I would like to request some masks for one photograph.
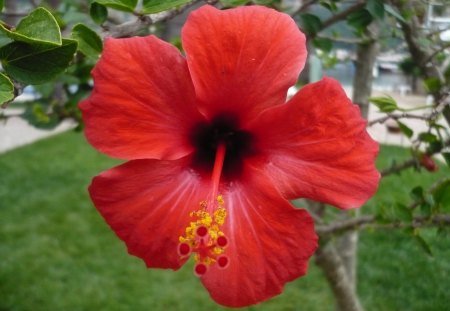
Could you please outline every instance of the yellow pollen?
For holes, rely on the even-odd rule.
[[[225,249],[228,243],[224,233],[221,229],[221,227],[224,223],[227,215],[227,211],[224,207],[225,202],[222,195],[218,195],[211,209],[213,212],[208,212],[208,201],[200,201],[200,209],[190,213],[190,215],[193,219],[186,228],[184,235],[179,237],[180,246],[182,244],[186,244],[190,247],[183,245],[184,247],[189,249],[191,251],[179,255],[183,257],[188,256],[193,253],[196,264],[202,264],[209,266],[217,262],[217,258],[219,255],[224,256]]]

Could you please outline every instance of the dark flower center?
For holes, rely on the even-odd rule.
[[[222,173],[222,177],[228,181],[239,177],[242,171],[243,159],[255,153],[254,146],[254,137],[250,132],[240,129],[238,119],[231,115],[227,114],[220,114],[215,117],[209,122],[200,123],[192,130],[190,138],[192,143],[195,148],[195,153],[193,158],[192,167],[196,170],[203,174],[207,174],[211,172],[214,165],[217,147],[221,143],[225,144],[226,150]]]

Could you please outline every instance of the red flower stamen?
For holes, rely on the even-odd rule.
[[[217,147],[215,160],[212,175],[212,199],[208,201],[204,201],[200,202],[200,209],[189,214],[195,219],[185,228],[185,235],[179,237],[180,244],[178,244],[178,253],[180,257],[185,257],[195,252],[194,258],[196,263],[194,269],[194,274],[200,277],[206,273],[210,265],[217,263],[220,268],[226,268],[229,262],[229,258],[223,254],[224,248],[228,245],[228,241],[221,229],[226,217],[226,211],[224,207],[224,200],[222,195],[217,195],[226,151],[225,144],[221,143]]]
[[[220,268],[224,269],[224,268],[228,267],[229,263],[229,258],[227,256],[223,255],[222,255],[217,258],[217,263],[219,267]]]
[[[219,236],[216,241],[217,245],[221,247],[225,247],[228,243],[228,241],[226,237],[224,236]]]
[[[196,232],[197,236],[201,237],[205,237],[207,235],[208,231],[208,230],[205,226],[201,226],[197,228]]]
[[[190,255],[191,251],[191,247],[186,243],[180,243],[178,246],[178,254],[182,257],[184,257]]]
[[[206,265],[202,263],[198,263],[195,265],[194,272],[198,277],[200,277],[202,276],[206,273],[208,269],[207,265]]]

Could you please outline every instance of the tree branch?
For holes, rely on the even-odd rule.
[[[419,216],[415,217],[410,223],[399,222],[383,223],[377,223],[376,217],[373,215],[364,215],[356,218],[348,219],[341,221],[337,221],[325,226],[321,225],[315,227],[316,231],[321,237],[335,234],[339,234],[351,230],[355,230],[367,227],[392,229],[399,228],[413,228],[437,226],[450,226],[450,214],[439,214],[433,216],[430,218]]]
[[[412,167],[416,167],[418,164],[418,159],[414,158],[411,158],[399,164],[395,164],[388,168],[380,172],[382,177],[385,177]],[[432,152],[429,151],[425,152],[425,155],[430,156],[441,152],[445,148],[450,146],[450,140],[447,140],[442,144],[441,148],[438,148]]]
[[[155,14],[140,16],[135,20],[111,27],[104,32],[103,37],[113,37],[117,38],[128,37],[135,35],[139,31],[159,22],[163,22],[169,20],[182,13],[189,8],[196,4],[200,2],[206,2],[210,4],[214,4],[218,2],[218,0],[209,1],[201,0],[194,0],[189,3],[181,7]]]
[[[322,23],[322,30],[344,19],[350,14],[361,9],[366,5],[365,1],[358,1],[357,3],[334,15]]]
[[[310,0],[308,1],[304,1],[302,5],[294,12],[290,15],[293,16],[294,16],[300,13],[304,12],[312,5],[318,2],[320,0]]]
[[[442,73],[436,64],[433,64],[433,53],[428,50],[428,47],[422,45],[420,39],[426,37],[423,33],[420,27],[420,24],[416,16],[413,15],[408,21],[400,21],[401,28],[410,53],[412,57],[421,70],[425,79],[432,78],[438,79],[443,86],[445,83],[445,79]],[[408,1],[392,0],[391,2],[401,11],[409,11],[414,12],[413,3],[412,1]],[[433,92],[433,96],[436,102],[438,102],[442,96],[442,92],[444,88],[442,88]],[[450,107],[446,107],[443,111],[443,115],[449,125],[450,123]]]
[[[356,294],[353,289],[349,280],[347,274],[344,264],[335,247],[332,243],[328,243],[325,245],[321,245],[316,252],[315,257],[316,264],[321,268],[333,292],[339,310],[344,311],[362,311],[363,309]]]
[[[360,38],[350,38],[340,37],[336,37],[321,35],[317,35],[316,37],[318,38],[331,40],[335,42],[347,43],[352,44],[363,44],[367,42],[367,40]]]

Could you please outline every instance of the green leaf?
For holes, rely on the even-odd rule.
[[[399,127],[403,134],[409,138],[411,138],[413,135],[413,130],[403,123],[397,120],[397,123]]]
[[[421,235],[417,232],[415,232],[414,237],[415,240],[425,253],[430,256],[433,256],[433,253],[430,246]]]
[[[364,30],[373,20],[373,18],[369,11],[365,9],[362,9],[357,11],[350,14],[347,18],[347,20],[348,24],[360,31]]]
[[[250,0],[222,0],[220,1],[224,7],[234,7],[246,4]]]
[[[385,12],[389,14],[399,21],[399,22],[406,23],[405,19],[391,6],[388,4],[384,4],[384,8]]]
[[[191,2],[191,0],[167,0],[163,1],[159,0],[144,0],[143,2],[143,6],[142,13],[145,14],[150,14],[157,13],[171,9],[176,7],[177,6],[185,4]]]
[[[104,23],[107,20],[108,14],[107,8],[103,5],[96,2],[93,2],[90,7],[90,15],[92,19],[96,24],[100,25]]]
[[[320,1],[319,4],[323,7],[330,11],[331,12],[336,12],[338,8],[337,7],[336,3],[333,1],[329,2],[325,1]]]
[[[92,30],[83,24],[79,24],[75,25],[72,31],[71,37],[78,41],[78,49],[85,55],[89,57],[97,60],[99,56],[102,51],[103,47],[102,41],[96,32]]]
[[[368,0],[366,4],[366,7],[372,16],[378,19],[382,19],[384,18],[385,10],[384,5],[382,0]]]
[[[441,182],[438,186],[433,189],[431,193],[436,204],[441,204],[444,206],[450,206],[450,179],[445,179],[445,180]]]
[[[58,125],[59,121],[57,117],[54,113],[48,113],[48,104],[40,102],[34,102],[28,104],[24,113],[20,116],[24,119],[28,121],[28,123],[32,125],[37,128],[46,129],[53,129]]]
[[[3,10],[4,6],[4,0],[0,0],[0,12]]]
[[[450,152],[442,152],[442,156],[443,156],[448,166],[450,167]]]
[[[0,49],[0,59],[4,69],[11,77],[20,82],[26,84],[41,84],[51,80],[66,69],[73,58],[77,48],[77,41],[63,38],[61,46],[32,45],[21,42],[13,42],[1,48]]]
[[[6,103],[14,99],[14,86],[10,79],[5,75],[1,73],[0,74],[0,105],[4,103]]]
[[[301,29],[309,35],[315,34],[319,32],[322,28],[322,22],[319,17],[315,15],[307,13],[305,13],[300,15],[300,21]]]
[[[420,141],[427,142],[429,143],[434,142],[438,140],[437,136],[431,133],[425,132],[423,132],[419,134],[418,138]]]
[[[428,153],[432,154],[437,153],[441,151],[443,147],[443,145],[442,141],[438,140],[437,136],[435,141],[431,141],[428,146],[426,150]]]
[[[133,12],[137,4],[137,0],[95,0],[96,3],[118,10],[123,11],[129,12]]]
[[[381,112],[392,112],[398,109],[397,103],[396,103],[395,99],[390,96],[386,96],[382,97],[372,97],[368,100],[379,108]]]
[[[397,203],[394,211],[396,218],[396,219],[407,222],[411,222],[413,220],[412,209],[402,204],[398,203]]]
[[[331,39],[325,38],[315,38],[313,41],[314,46],[319,49],[325,52],[325,53],[329,53],[331,50],[333,46],[333,43]]]
[[[19,22],[15,30],[12,31],[8,29],[3,25],[0,25],[0,30],[6,33],[11,39],[32,44],[38,43],[41,44],[45,44],[55,46],[60,46],[62,43],[60,28],[55,18],[49,11],[44,8],[37,8]]]
[[[438,78],[434,77],[433,78],[429,78],[423,81],[427,90],[431,93],[437,92],[438,91],[442,88],[442,84],[440,80]]]
[[[417,186],[411,190],[410,195],[413,200],[417,202],[422,202],[425,200],[424,195],[424,191],[422,187],[421,186]]]

